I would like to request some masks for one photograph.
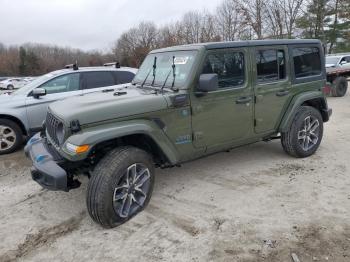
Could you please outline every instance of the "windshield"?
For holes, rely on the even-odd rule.
[[[326,64],[336,64],[334,65],[338,64],[338,63],[340,59],[340,57],[326,57]]]
[[[151,85],[161,87],[165,84],[165,87],[182,87],[185,83],[191,71],[194,61],[196,57],[197,51],[176,51],[172,52],[169,52],[150,54],[147,56],[140,68],[132,83],[141,84],[145,81],[145,86],[146,85]],[[175,82],[174,79],[174,74],[175,76]]]
[[[49,73],[37,78],[31,82],[30,82],[23,87],[12,93],[11,95],[27,95],[32,89],[37,87],[45,82],[51,78],[56,75],[53,71],[52,73]]]

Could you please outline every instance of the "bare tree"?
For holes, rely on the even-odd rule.
[[[264,16],[266,9],[265,1],[263,0],[253,0],[247,1],[241,0],[240,5],[240,7],[246,20],[246,23],[250,26],[251,26],[256,35],[257,39],[262,39],[263,37],[263,24]]]
[[[117,42],[115,47],[114,52],[118,58],[121,62],[131,66],[139,67],[147,54],[151,50],[157,47],[157,37],[158,31],[154,23],[148,22],[142,22],[137,27],[133,28],[122,34],[122,35]]]
[[[218,29],[222,40],[227,41],[233,41],[238,39],[240,35],[244,30],[246,26],[245,20],[243,16],[243,11],[240,7],[240,2],[237,0],[224,0],[218,7],[216,11],[216,20]]]
[[[196,12],[187,12],[183,17],[182,21],[181,21],[183,32],[183,38],[185,41],[185,43],[198,43],[200,42],[202,23],[202,17],[200,13]]]
[[[285,26],[287,33],[288,38],[292,38],[293,36],[293,32],[295,28],[296,21],[302,11],[302,7],[304,2],[304,0],[278,0],[279,4],[282,8],[284,19]]]
[[[201,34],[200,41],[203,42],[221,41],[221,38],[219,34],[216,22],[216,17],[208,12],[206,11],[205,11],[202,16]]]
[[[285,18],[283,14],[283,9],[279,2],[279,0],[271,0],[265,3],[266,7],[265,11],[266,15],[265,24],[266,22],[266,30],[265,30],[268,35],[268,37],[279,38],[283,38],[285,29],[284,27],[285,23]]]

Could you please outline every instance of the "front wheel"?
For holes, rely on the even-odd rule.
[[[14,88],[14,86],[12,85],[8,85],[7,88],[9,90],[13,90]]]
[[[285,152],[292,156],[300,158],[304,158],[310,156],[314,154],[318,148],[322,140],[323,134],[323,120],[321,115],[319,111],[313,107],[307,106],[301,106],[295,116],[290,126],[288,131],[283,133],[281,139],[282,146]]]
[[[149,154],[142,150],[134,147],[127,146],[118,148],[110,152],[99,162],[94,171],[88,185],[87,194],[87,205],[88,211],[92,219],[96,222],[107,228],[115,227],[129,220],[145,208],[150,200],[153,189],[154,181],[154,167],[152,158]]]
[[[7,154],[11,153],[15,151],[22,145],[23,141],[23,136],[21,128],[14,122],[10,120],[6,119],[0,119],[0,155]]]

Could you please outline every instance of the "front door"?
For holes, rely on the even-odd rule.
[[[192,113],[192,125],[194,141],[193,142],[195,147],[205,147],[209,148],[224,147],[231,142],[242,140],[249,136],[253,129],[253,95],[248,76],[248,49],[233,49],[215,50],[209,51],[203,65],[202,74],[210,74],[214,73],[218,74],[219,84],[219,90],[208,93],[201,97],[197,97],[193,93],[191,97]]]
[[[288,50],[287,46],[275,46],[271,47],[258,47],[252,50],[253,54],[252,56],[256,63],[255,86],[256,103],[255,108],[255,133],[267,133],[275,131],[283,112],[283,108],[286,106],[287,102],[290,98],[291,86],[290,71],[289,67]]]
[[[43,120],[45,120],[49,104],[55,101],[82,94],[82,91],[80,87],[80,73],[73,73],[71,74],[63,75],[48,81],[39,87],[46,90],[47,94],[38,98],[34,98],[33,96],[29,95],[26,100],[27,115],[29,123],[30,129],[35,130],[40,129],[42,125]]]

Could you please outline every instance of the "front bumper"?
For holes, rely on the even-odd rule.
[[[331,108],[326,108],[328,109],[323,109],[322,111],[322,115],[324,122],[330,121],[329,120],[333,112]]]
[[[27,157],[32,161],[33,165],[31,171],[32,179],[38,183],[43,187],[50,190],[59,191],[69,191],[68,184],[67,172],[63,168],[59,166],[53,154],[49,152],[47,148],[46,139],[41,137],[39,133],[33,137],[29,140],[24,150]]]

